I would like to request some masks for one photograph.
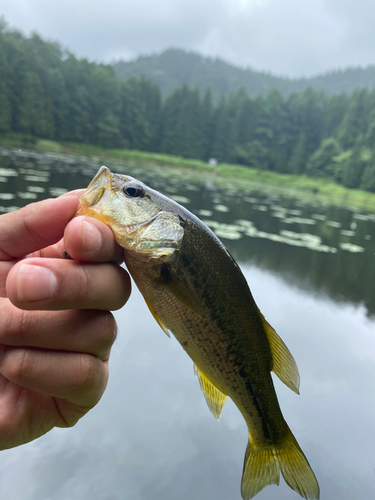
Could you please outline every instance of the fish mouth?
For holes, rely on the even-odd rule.
[[[86,215],[92,206],[97,204],[102,198],[104,194],[107,189],[111,189],[112,185],[112,181],[113,175],[111,171],[106,167],[102,166],[92,180],[88,186],[84,194],[79,199],[80,204],[76,215]]]

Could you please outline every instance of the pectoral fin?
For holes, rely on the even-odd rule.
[[[215,418],[219,420],[223,409],[226,398],[226,395],[221,392],[217,387],[213,385],[203,372],[199,370],[194,363],[194,372],[198,377],[201,389],[203,393],[208,406]]]
[[[161,267],[160,279],[159,284],[169,291],[179,302],[196,314],[200,317],[202,317],[202,312],[200,306],[192,293],[177,275],[170,269],[169,265],[164,263]]]
[[[171,338],[171,336],[168,329],[163,323],[153,307],[148,301],[146,298],[144,298],[147,305],[151,313],[159,325],[168,337]]]
[[[259,312],[270,345],[272,356],[272,370],[284,384],[296,393],[299,394],[299,390],[300,378],[298,368],[292,355],[283,341],[264,317],[260,311]]]

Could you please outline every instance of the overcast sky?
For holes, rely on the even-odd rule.
[[[57,40],[80,57],[87,57],[92,60],[109,62],[120,59],[133,59],[140,54],[157,52],[172,46],[197,51],[205,55],[218,56],[234,64],[283,75],[298,76],[317,74],[328,70],[350,66],[366,66],[375,63],[375,0],[102,0],[1,0],[0,12],[12,27],[18,28],[27,34],[35,30],[45,37]]]

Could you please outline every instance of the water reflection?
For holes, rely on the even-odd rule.
[[[57,429],[36,442],[1,454],[0,469],[0,496],[9,500],[64,500],[71,497],[98,500],[111,498],[173,500],[180,499],[215,500],[240,499],[239,489],[247,432],[242,416],[231,402],[227,402],[220,422],[216,422],[207,408],[189,359],[176,341],[168,339],[147,312],[140,294],[135,291],[127,307],[116,314],[121,332],[112,354],[110,383],[103,399],[96,408],[74,428],[65,430]],[[373,427],[375,392],[373,381],[375,377],[373,324],[366,319],[363,309],[337,305],[301,292],[266,272],[246,265],[244,271],[260,306],[287,343],[297,360],[301,371],[301,395],[297,396],[275,379],[280,402],[286,418],[311,462],[321,484],[322,498],[348,500],[355,498],[373,498],[375,491],[373,442],[375,438]],[[300,498],[283,483],[279,487],[269,486],[256,497],[265,500]]]
[[[272,193],[245,193],[234,187],[219,188],[212,184],[194,182],[184,177],[174,178],[159,168],[160,176],[119,164],[107,165],[116,172],[127,171],[170,195],[188,198],[190,209],[208,221],[239,261],[260,308],[285,341],[295,357],[301,371],[301,396],[295,395],[275,378],[275,383],[284,415],[319,478],[323,500],[375,498],[374,420],[375,416],[375,345],[374,324],[369,317],[375,310],[373,257],[375,234],[375,215],[342,208],[307,204]],[[119,337],[113,349],[109,386],[101,402],[74,429],[57,429],[35,442],[0,454],[0,497],[9,500],[63,500],[70,498],[97,500],[141,500],[152,497],[156,500],[214,500],[240,499],[239,490],[247,433],[242,416],[230,401],[226,403],[221,421],[217,423],[207,408],[189,359],[176,341],[167,338],[150,315],[139,293],[135,290],[127,306],[115,314],[119,324]],[[0,176],[7,180],[0,185],[0,193],[13,193],[14,199],[1,199],[2,211],[30,202],[19,193],[33,193],[40,199],[52,194],[86,185],[100,164],[99,160],[75,159],[24,153],[20,155],[0,155]],[[300,498],[282,482],[280,487],[269,486],[255,498],[262,500]],[[28,181],[26,176],[48,178],[48,182]],[[229,210],[215,210],[220,204]]]

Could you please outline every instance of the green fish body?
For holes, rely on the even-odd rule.
[[[267,322],[257,307],[245,278],[236,262],[213,232],[185,208],[129,176],[112,174],[106,167],[102,167],[82,196],[78,215],[88,215],[103,221],[112,228],[117,242],[123,247],[126,265],[154,317],[168,336],[171,331],[194,363],[194,368],[207,403],[214,416],[219,419],[227,396],[232,399],[242,414],[248,426],[249,440],[245,456],[241,490],[244,500],[250,499],[268,484],[279,484],[280,471],[288,485],[305,498],[319,498],[319,487],[312,469],[282,415],[271,376],[273,370],[288,387],[298,393],[299,375],[294,359],[281,339]]]

